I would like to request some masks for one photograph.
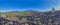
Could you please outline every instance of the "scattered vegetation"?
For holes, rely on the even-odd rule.
[[[20,16],[24,16],[24,12],[20,12],[19,14]]]
[[[25,23],[27,22],[27,19],[26,18],[22,18],[21,21]]]
[[[9,18],[13,18],[12,19],[14,18],[14,13],[12,12],[9,13]]]

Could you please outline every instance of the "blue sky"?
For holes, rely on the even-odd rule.
[[[0,0],[0,11],[21,11],[28,10],[32,10],[43,11],[47,11],[52,9],[52,7],[55,7],[57,10],[60,9],[60,0]]]

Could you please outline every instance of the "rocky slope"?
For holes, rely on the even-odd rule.
[[[7,25],[60,25],[60,10],[54,11],[41,12],[29,10],[27,11],[20,12],[20,11],[7,12],[2,13],[4,12],[0,12],[0,25],[4,25],[2,24]]]

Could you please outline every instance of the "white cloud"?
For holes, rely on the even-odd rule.
[[[55,7],[56,10],[60,10],[60,5],[59,5]]]

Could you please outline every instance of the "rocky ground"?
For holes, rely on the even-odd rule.
[[[19,11],[10,12],[6,12],[2,13],[1,11],[0,15],[0,25],[60,25],[60,10],[56,11],[50,11],[44,12],[32,11],[28,10],[30,11],[19,12]]]

